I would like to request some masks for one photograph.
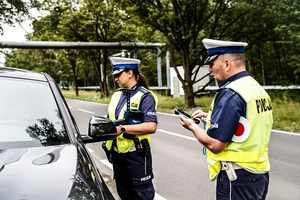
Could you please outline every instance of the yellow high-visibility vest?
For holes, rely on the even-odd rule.
[[[134,95],[130,98],[130,109],[138,109],[140,104],[140,101],[145,92],[150,92],[154,98],[155,102],[155,109],[157,106],[157,101],[158,103],[157,97],[153,92],[146,89],[146,88],[142,87],[142,90],[139,91]],[[121,92],[120,90],[113,93],[111,100],[112,99],[114,100],[110,102],[108,109],[109,117],[112,121],[116,121],[115,111],[122,94],[122,90]],[[127,153],[134,145],[134,141],[123,137],[123,133],[117,137],[117,146],[118,150],[122,153]],[[145,135],[136,135],[139,139],[140,142],[143,139],[147,139],[150,145],[151,143],[150,133]],[[118,119],[122,119],[124,116],[124,114],[127,109],[127,104],[125,103],[119,114],[119,115]],[[108,150],[110,150],[112,146],[112,140],[110,140],[106,142],[106,146]]]
[[[220,161],[229,161],[255,173],[262,173],[270,170],[270,166],[268,154],[268,145],[270,138],[271,130],[273,123],[272,107],[270,97],[262,87],[250,76],[246,76],[234,81],[226,86],[226,88],[230,88],[239,94],[245,101],[247,105],[247,115],[246,117],[251,127],[250,135],[244,142],[229,142],[226,148],[218,154],[215,154],[208,150],[207,155],[208,164],[210,176],[210,180],[214,181],[221,169],[221,165]],[[208,113],[208,119],[210,119],[213,110],[214,100]],[[208,123],[208,129],[210,126]]]

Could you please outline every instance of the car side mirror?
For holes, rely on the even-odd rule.
[[[117,130],[115,124],[109,119],[104,117],[98,116],[92,116],[92,117],[89,122],[88,133],[88,135],[82,137],[84,143],[89,143],[103,141],[115,139],[117,136]]]

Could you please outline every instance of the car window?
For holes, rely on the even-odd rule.
[[[65,130],[62,118],[51,90],[48,83],[44,82],[29,80],[2,78],[0,81],[0,125],[0,144],[9,143],[13,144],[15,143],[22,144],[22,142],[35,146],[44,146],[57,145],[69,143],[69,139]]]

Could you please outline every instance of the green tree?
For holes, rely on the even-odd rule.
[[[284,85],[299,84],[297,77],[300,75],[299,71],[300,67],[299,63],[300,59],[299,53],[300,36],[299,38],[300,24],[300,19],[299,15],[300,5],[299,1],[286,0],[276,1],[276,7],[275,5],[265,12],[266,15],[271,15],[272,19],[270,23],[274,23],[275,27],[272,31],[272,34],[265,36],[266,41],[254,44],[247,52],[247,65],[250,70],[251,74],[255,76],[262,84],[271,85]]]
[[[253,45],[267,41],[270,35],[274,34],[274,29],[278,25],[273,21],[274,17],[279,17],[274,10],[281,10],[276,7],[277,1],[273,0],[263,1],[254,0],[250,2],[245,0],[214,0],[188,0],[184,1],[174,0],[120,0],[126,13],[133,15],[140,19],[143,23],[147,24],[165,35],[169,46],[171,65],[175,70],[179,79],[182,83],[185,96],[185,107],[190,108],[195,105],[194,100],[195,94],[204,89],[204,87],[197,91],[193,91],[193,84],[197,83],[196,76],[199,70],[194,67],[202,64],[207,55],[206,51],[201,41],[205,38],[229,40],[236,40],[248,42],[250,50]],[[183,65],[184,71],[184,76],[180,75],[177,69],[178,65]]]
[[[55,79],[56,82],[60,82],[60,76],[57,72],[61,70],[62,66],[56,61],[56,53],[54,50],[50,49],[43,49],[39,50],[29,49],[17,49],[7,53],[6,55],[6,59],[5,66],[8,67],[18,68],[36,71],[40,72],[44,72],[48,74]]]
[[[85,30],[81,33],[86,37],[86,41],[93,42],[121,42],[133,40],[136,38],[135,31],[136,27],[132,24],[128,23],[131,18],[123,13],[117,6],[113,1],[100,1],[84,0],[81,8],[80,9],[80,20],[82,23],[82,28]],[[97,79],[100,87],[100,91],[104,93],[105,96],[108,96],[108,90],[106,76],[107,78],[107,72],[110,71],[107,66],[110,66],[108,62],[108,57],[113,54],[114,51],[110,49],[104,49],[100,50],[98,49],[96,50],[90,50],[90,53],[88,57],[92,62],[94,68],[97,75]]]
[[[129,17],[119,10],[113,2],[85,0],[81,2],[83,4],[72,3],[68,1],[45,1],[44,4],[51,13],[47,16],[34,22],[34,36],[40,40],[55,41],[72,41],[95,42],[110,42],[131,40],[134,36],[135,32],[132,25],[124,26]],[[96,73],[101,93],[108,97],[107,79],[106,80],[108,68],[108,57],[112,51],[105,49],[95,49],[93,50],[64,50],[69,55],[65,57],[72,60],[69,62],[73,72],[72,72],[77,95],[78,93],[77,86],[77,75],[76,71],[85,71],[83,70],[78,70],[78,59],[82,60],[91,60],[85,63],[91,63]],[[83,66],[84,67],[90,68],[90,66]]]
[[[76,2],[62,1],[44,1],[43,4],[44,8],[46,6],[44,9],[49,11],[49,14],[40,19],[33,20],[33,28],[34,30],[33,35],[33,39],[45,41],[78,41],[76,36],[76,32],[74,33],[72,31],[73,27],[75,29],[77,28],[75,27],[69,26],[65,28],[61,24],[62,21],[66,21],[70,18],[69,13],[77,12],[77,6]],[[72,82],[75,89],[76,94],[78,97],[78,89],[77,85],[78,81],[78,74],[80,70],[80,65],[78,65],[81,58],[81,54],[80,50],[72,49],[66,49],[62,51],[58,51],[59,63],[63,63],[65,67],[69,68],[73,78]],[[69,72],[69,70],[62,70],[59,72]],[[67,61],[62,61],[63,58]],[[70,34],[70,29],[71,31],[73,34]],[[75,26],[78,24],[73,24]]]
[[[3,25],[5,24],[14,25],[14,23],[19,23],[23,21],[29,14],[29,12],[28,11],[31,5],[30,2],[26,3],[22,0],[0,0],[0,35],[2,35],[4,31],[3,29]],[[32,0],[31,3],[34,3],[34,1]]]

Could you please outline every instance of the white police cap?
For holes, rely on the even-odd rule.
[[[127,68],[130,69],[138,69],[138,65],[140,62],[140,60],[136,59],[129,58],[115,57],[110,57],[109,59],[111,63],[113,66],[113,71],[109,74],[112,75],[118,74],[122,72]]]
[[[207,39],[206,38],[202,40],[203,43],[208,52],[209,57],[205,60],[204,64],[210,63],[211,62],[216,59],[219,55],[223,54],[232,53],[244,53],[244,47],[248,45],[247,43],[243,42],[225,41],[209,39]]]

